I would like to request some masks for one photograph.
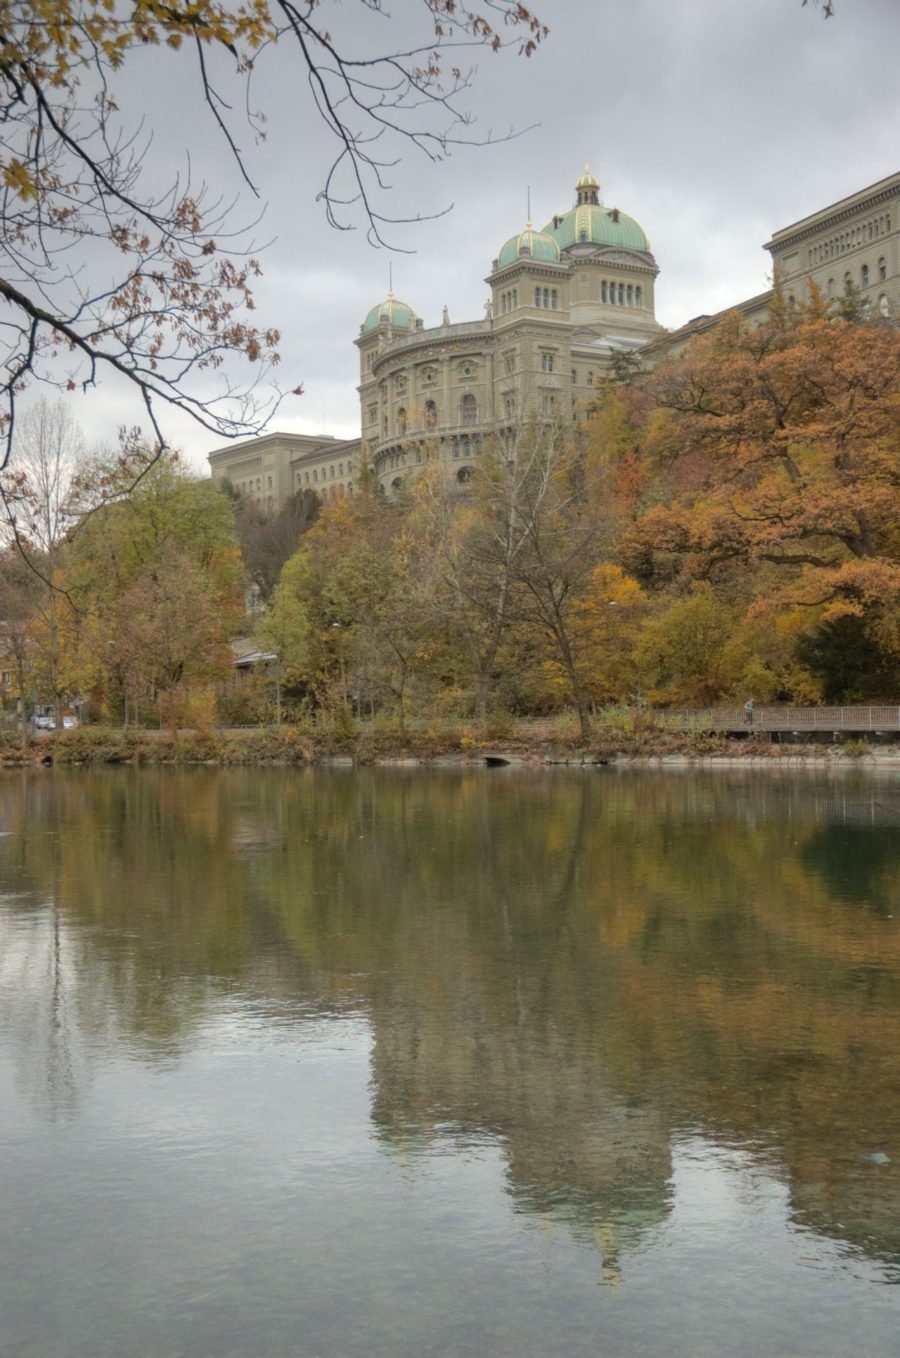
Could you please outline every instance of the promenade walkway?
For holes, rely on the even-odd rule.
[[[653,718],[661,725],[684,731],[744,734],[751,732],[766,734],[780,732],[800,734],[805,732],[848,735],[868,733],[885,734],[900,731],[900,705],[819,707],[755,705],[750,722],[744,707],[725,707],[672,710],[653,713]]]

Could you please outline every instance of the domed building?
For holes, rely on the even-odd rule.
[[[368,312],[359,334],[362,455],[387,493],[395,493],[423,459],[427,443],[455,468],[460,482],[468,479],[486,436],[507,436],[523,418],[533,415],[550,420],[570,420],[589,405],[594,381],[609,369],[614,353],[634,352],[662,333],[654,315],[654,284],[658,270],[645,232],[631,216],[600,201],[600,186],[587,167],[575,187],[575,204],[538,230],[531,222],[501,245],[487,279],[492,294],[483,319],[452,324],[445,308],[441,326],[425,328],[412,306],[390,294]]]
[[[425,448],[434,449],[466,481],[487,436],[509,437],[529,411],[549,419],[569,420],[588,407],[594,381],[608,369],[614,356],[647,346],[646,363],[677,352],[735,310],[751,325],[764,321],[774,294],[768,290],[714,315],[698,315],[674,332],[665,332],[654,319],[654,285],[658,270],[645,231],[629,214],[601,202],[599,184],[587,168],[575,186],[575,203],[537,230],[531,222],[501,245],[487,279],[492,291],[482,319],[452,324],[445,308],[442,324],[426,329],[411,305],[390,294],[368,311],[356,341],[360,354],[361,439],[346,440],[274,431],[219,447],[208,455],[213,480],[226,480],[265,509],[277,508],[296,490],[311,490],[325,503],[353,494],[365,467],[370,467],[387,493],[395,493],[424,459]],[[813,282],[823,297],[836,299],[853,286],[878,318],[895,324],[900,312],[900,174],[895,173],[776,232],[767,245],[773,270],[789,306],[808,296]]]

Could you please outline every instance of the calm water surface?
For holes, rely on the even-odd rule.
[[[896,1358],[900,1345],[900,789],[898,778],[793,773],[199,770],[5,775],[0,781],[0,1155],[0,1353],[5,1358],[381,1358],[595,1355],[599,1358]]]

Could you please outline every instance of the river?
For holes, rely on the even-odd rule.
[[[118,769],[6,773],[0,781],[0,1347],[3,1358],[541,1358],[557,1354],[614,1358],[896,1358],[900,1313],[900,787],[899,776],[784,770]]]

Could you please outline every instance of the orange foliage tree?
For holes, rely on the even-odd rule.
[[[900,334],[889,325],[854,323],[830,315],[816,295],[808,306],[793,314],[776,302],[770,322],[754,330],[732,316],[709,337],[695,342],[684,356],[661,365],[644,386],[659,414],[645,425],[644,446],[661,501],[641,512],[623,537],[623,559],[643,580],[684,586],[703,578],[753,610],[807,609],[810,625],[826,625],[848,615],[858,617],[882,650],[900,659],[900,496]]]

